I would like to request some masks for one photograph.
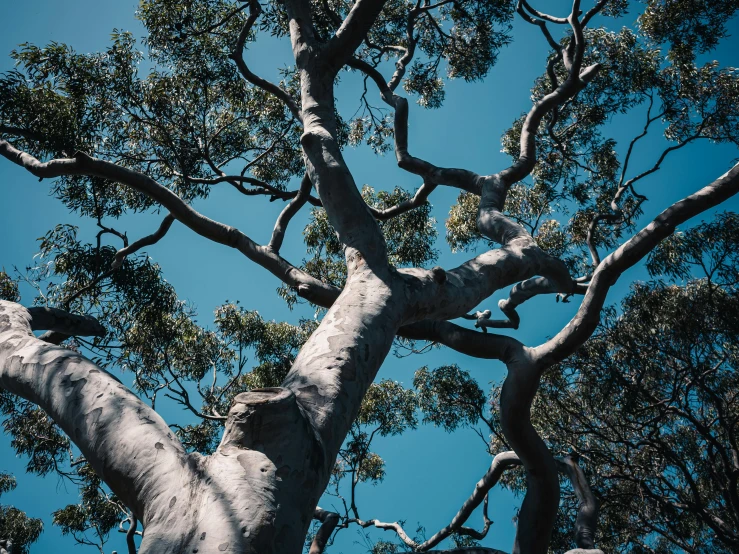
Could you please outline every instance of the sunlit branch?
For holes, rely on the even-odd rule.
[[[321,525],[312,542],[309,550],[309,554],[322,554],[334,530],[339,522],[340,518],[338,514],[317,507],[314,513],[314,519],[320,521]]]
[[[179,479],[168,471],[170,461],[178,467],[186,464],[187,454],[160,416],[129,391],[114,377],[74,351],[50,345],[36,338],[32,332],[33,317],[30,311],[15,303],[0,301],[0,339],[4,347],[0,353],[0,386],[11,393],[19,395],[43,409],[68,436],[72,437],[84,457],[98,474],[107,476],[106,482],[117,496],[140,518],[151,504],[142,491],[175,483]],[[156,448],[140,449],[142,443],[160,445]]]
[[[566,25],[568,22],[567,18],[556,17],[539,11],[531,7],[526,0],[521,0],[520,4],[534,16],[542,20],[550,22],[556,24],[562,24]]]
[[[728,172],[702,189],[666,209],[646,227],[602,261],[596,269],[585,297],[577,313],[567,326],[554,337],[533,351],[540,368],[546,368],[568,356],[588,339],[598,324],[600,313],[609,289],[623,272],[641,260],[661,241],[673,233],[677,225],[715,206],[739,192],[739,163]]]
[[[276,222],[268,248],[276,253],[280,252],[287,226],[294,215],[304,206],[308,199],[312,185],[307,173],[302,180],[297,194],[280,213]]]
[[[118,532],[126,535],[126,541],[128,552],[128,554],[137,554],[137,552],[134,540],[136,535],[143,536],[142,532],[137,530],[138,524],[137,518],[131,513],[127,518],[119,523]],[[128,529],[124,528],[124,523],[128,523],[129,525]]]
[[[273,95],[284,103],[295,119],[302,122],[302,114],[299,107],[286,91],[273,83],[258,76],[251,71],[246,64],[243,53],[246,41],[250,32],[262,10],[261,6],[258,0],[248,0],[249,6],[249,16],[240,33],[233,51],[228,56],[234,61],[245,80],[252,84]]]

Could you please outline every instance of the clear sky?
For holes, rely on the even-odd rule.
[[[513,44],[503,49],[496,66],[484,83],[449,82],[444,107],[430,112],[411,104],[410,151],[441,165],[463,167],[482,173],[496,172],[508,162],[500,150],[500,136],[516,117],[530,107],[529,90],[535,77],[544,70],[546,47],[538,31],[516,19]],[[466,428],[449,435],[428,426],[398,437],[378,440],[374,449],[387,461],[387,478],[379,486],[364,486],[359,493],[360,516],[388,521],[405,520],[410,531],[423,524],[429,536],[449,521],[491,462],[478,435]],[[275,278],[234,251],[207,241],[176,223],[165,240],[146,251],[162,266],[166,279],[174,284],[181,298],[191,300],[198,309],[200,323],[211,322],[213,309],[227,300],[239,300],[244,307],[257,310],[267,319],[294,321],[313,314],[302,307],[291,313],[273,291],[280,285]],[[43,45],[50,41],[65,42],[80,52],[94,52],[107,46],[112,29],[130,30],[139,38],[144,31],[134,16],[136,0],[88,0],[17,2],[4,1],[0,26],[0,71],[11,69],[13,63],[5,55],[23,41]],[[37,249],[37,239],[59,222],[80,225],[83,236],[93,236],[93,226],[68,213],[59,202],[49,196],[49,183],[39,181],[9,162],[0,159],[0,265],[8,271],[28,265]],[[645,181],[641,191],[650,197],[643,221],[725,172],[738,153],[730,147],[702,144],[690,146],[667,162],[657,176]],[[1,499],[45,520],[45,531],[32,553],[72,551],[74,542],[51,525],[50,512],[76,500],[76,488],[53,477],[42,480],[23,474],[26,460],[16,458],[7,438],[0,435],[0,470],[14,472],[20,487]],[[238,227],[258,242],[267,242],[275,219],[282,206],[260,197],[246,198],[223,187],[195,206],[209,217]],[[463,357],[441,348],[427,355],[401,359],[389,357],[379,375],[409,385],[414,371],[423,364],[433,367],[455,362],[475,376],[483,388],[504,376],[502,364]],[[391,155],[378,158],[363,148],[347,150],[346,157],[358,183],[389,190],[398,185],[411,189],[421,185],[417,178],[398,169]],[[576,308],[576,304],[555,304],[551,296],[530,302],[521,308],[522,326],[516,336],[527,344],[535,345],[561,328]],[[484,545],[510,550],[514,530],[512,519],[518,501],[502,490],[491,493],[490,514],[495,523]],[[289,62],[289,43],[267,37],[250,51],[247,58],[255,72],[276,80],[278,68]],[[469,258],[467,254],[451,254],[443,241],[445,216],[458,191],[440,188],[431,197],[439,233],[440,266],[450,268]],[[610,129],[622,152],[626,142],[640,131],[642,111],[635,117],[617,117]],[[300,232],[307,218],[307,210],[290,225],[283,254],[296,263],[304,256]],[[340,110],[349,117],[357,107],[357,77],[347,74],[338,93]],[[148,234],[158,225],[159,216],[140,215],[125,219],[122,225],[132,238]],[[649,168],[659,154],[660,141],[649,137],[634,157],[633,171]],[[343,531],[332,552],[360,553],[366,543],[354,529]],[[710,56],[725,65],[739,65],[739,40],[732,38]],[[632,280],[647,278],[640,267],[624,276],[608,300],[617,301]],[[106,554],[114,550],[125,552],[124,536],[116,533],[106,547]],[[568,2],[547,1],[549,12],[567,14]],[[24,303],[32,302],[32,291],[22,289]],[[481,307],[495,309],[498,295]],[[734,19],[729,29],[739,36],[739,26]],[[479,527],[482,519],[475,516],[467,523]],[[737,210],[735,199],[721,208]],[[321,506],[331,509],[331,499],[323,499]],[[78,552],[95,551],[89,547],[77,547]]]

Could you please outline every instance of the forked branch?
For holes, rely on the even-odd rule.
[[[297,121],[302,122],[302,114],[300,109],[288,92],[271,82],[258,76],[251,71],[244,60],[244,49],[247,38],[262,10],[261,6],[258,0],[247,0],[249,4],[249,16],[240,33],[235,46],[229,57],[234,61],[245,80],[252,84],[273,95],[285,104],[285,105]]]
[[[300,295],[319,305],[330,305],[339,293],[335,288],[325,284],[295,267],[265,246],[260,246],[236,228],[213,220],[199,213],[173,192],[146,175],[101,159],[94,158],[78,151],[74,158],[57,159],[46,162],[41,162],[32,156],[16,149],[6,141],[0,139],[0,154],[40,178],[51,178],[63,175],[83,175],[100,177],[123,184],[147,196],[168,210],[173,217],[200,235],[213,241],[236,249],[248,258],[271,272],[289,286],[295,287]]]
[[[485,526],[482,533],[462,526],[474,511],[483,501],[487,504],[488,491],[498,483],[504,472],[509,469],[521,465],[521,461],[515,452],[507,451],[496,455],[486,473],[476,485],[471,495],[464,503],[450,523],[424,542],[419,543],[410,538],[398,522],[387,523],[376,520],[349,520],[363,527],[373,526],[380,529],[394,531],[402,541],[415,552],[442,552],[429,550],[454,533],[471,536],[477,540],[484,538],[491,524],[487,516],[487,509],[484,513]],[[570,551],[566,554],[602,554],[602,551],[595,549],[594,540],[597,522],[598,509],[596,500],[575,455],[571,455],[556,459],[559,470],[568,477],[579,502],[574,536],[577,549]],[[480,548],[446,550],[444,552],[501,552],[484,548]]]

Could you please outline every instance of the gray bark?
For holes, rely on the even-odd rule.
[[[282,89],[252,74],[242,58],[244,42],[259,13],[259,2],[250,1],[250,15],[232,56],[244,78],[280,98],[304,128],[302,142],[307,179],[278,220],[270,245],[260,246],[238,230],[207,218],[150,177],[79,152],[72,158],[41,162],[0,139],[0,154],[37,176],[88,175],[114,180],[146,195],[170,211],[161,228],[145,240],[158,241],[175,218],[200,235],[238,250],[307,298],[330,309],[297,358],[280,388],[256,390],[238,395],[229,412],[221,444],[212,456],[188,455],[163,420],[112,376],[82,356],[34,337],[32,329],[49,329],[58,335],[99,334],[102,328],[87,318],[0,301],[0,387],[40,405],[73,440],[90,464],[145,528],[140,553],[229,552],[269,554],[299,552],[313,516],[325,522],[314,552],[322,551],[335,518],[316,508],[339,450],[358,411],[362,399],[397,336],[433,340],[474,356],[504,360],[509,370],[501,395],[502,431],[526,471],[528,489],[522,505],[513,554],[546,554],[559,499],[558,465],[530,421],[530,408],[543,372],[579,347],[593,333],[609,287],[679,224],[739,191],[739,166],[698,193],[669,208],[650,225],[599,264],[586,291],[572,279],[563,263],[542,251],[522,227],[501,214],[509,187],[530,173],[535,163],[535,135],[544,116],[578,93],[597,72],[597,66],[582,69],[582,27],[594,12],[579,20],[579,0],[568,18],[552,18],[521,5],[543,21],[572,26],[572,45],[559,52],[569,73],[567,79],[532,107],[522,127],[520,159],[501,173],[482,176],[466,170],[437,167],[408,153],[408,102],[394,92],[416,46],[410,17],[407,50],[389,84],[374,68],[351,58],[385,3],[381,0],[357,0],[336,33],[324,46],[315,40],[308,0],[283,0],[290,20],[290,35],[301,84],[300,107]],[[333,85],[336,74],[346,64],[366,72],[378,85],[383,100],[395,109],[395,146],[398,166],[424,178],[424,189],[404,206],[374,213],[361,197],[337,141]],[[377,221],[417,206],[441,183],[481,195],[477,226],[482,235],[501,245],[451,270],[395,269],[389,266],[385,243]],[[517,327],[516,305],[544,292],[586,293],[579,312],[566,328],[542,346],[529,349],[514,339],[466,330],[444,320],[464,316],[500,288],[518,283],[502,306],[508,326]],[[312,183],[345,250],[349,277],[342,291],[320,282],[278,255],[287,223],[308,197]],[[460,526],[499,475],[496,463],[449,526],[432,539],[435,544]],[[594,516],[588,496],[583,496],[578,538],[579,552],[597,553],[587,532]],[[502,326],[486,324],[490,317],[478,317],[479,327]],[[468,554],[492,549],[463,549]],[[122,250],[119,261],[132,250]]]

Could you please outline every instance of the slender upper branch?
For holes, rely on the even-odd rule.
[[[276,222],[268,248],[277,253],[280,251],[287,226],[294,215],[304,206],[308,199],[312,185],[307,173],[303,178],[297,195],[290,201],[280,214]]]
[[[588,339],[597,326],[603,304],[610,288],[624,271],[633,266],[647,255],[660,242],[675,231],[676,226],[701,213],[717,205],[739,192],[739,163],[725,174],[697,192],[674,204],[665,210],[646,227],[601,262],[595,271],[587,293],[577,313],[564,329],[551,339],[534,350],[534,356],[542,369],[567,357]]]
[[[436,184],[423,183],[416,192],[413,197],[398,204],[385,209],[379,210],[370,206],[370,210],[376,219],[383,221],[396,217],[406,212],[421,206],[425,204],[429,196],[437,186]]]
[[[236,64],[241,74],[247,81],[273,95],[284,103],[297,121],[302,122],[302,114],[300,109],[292,97],[283,89],[271,82],[258,76],[251,71],[246,64],[243,54],[246,40],[255,22],[261,13],[262,9],[258,0],[248,0],[249,4],[249,16],[239,35],[234,49],[229,56]]]
[[[351,67],[360,70],[373,80],[377,86],[383,101],[395,109],[394,124],[395,152],[398,166],[407,171],[423,177],[425,183],[436,185],[441,184],[452,186],[477,194],[481,194],[481,185],[478,174],[468,170],[452,168],[442,168],[409,154],[408,137],[408,115],[409,109],[407,99],[395,94],[379,71],[367,62],[354,58],[349,58],[346,63]]]
[[[256,243],[236,228],[213,220],[199,213],[173,192],[142,173],[78,152],[74,158],[52,160],[48,162],[41,162],[32,156],[16,149],[6,141],[0,139],[0,154],[14,162],[40,178],[51,178],[63,175],[84,175],[102,177],[125,185],[147,196],[169,210],[172,216],[197,233],[213,241],[234,248],[256,263],[264,267],[287,284],[297,288],[300,294],[320,305],[331,304],[338,294],[336,288],[325,284],[296,268],[269,249]]]
[[[155,244],[164,237],[169,230],[176,217],[169,213],[163,220],[158,229],[153,233],[144,237],[125,247],[117,251],[111,266],[112,270],[120,267],[126,257],[141,250],[143,248]]]
[[[521,132],[519,157],[510,167],[499,173],[500,178],[505,182],[508,187],[527,176],[532,170],[536,162],[536,151],[535,138],[540,124],[544,116],[550,111],[574,96],[592,80],[600,67],[597,63],[580,71],[584,52],[583,25],[579,18],[579,0],[574,0],[572,12],[569,17],[565,19],[551,17],[531,9],[525,1],[521,3],[534,15],[542,19],[556,23],[569,22],[574,34],[568,45],[559,49],[568,71],[568,77],[553,91],[536,102],[525,118]]]

